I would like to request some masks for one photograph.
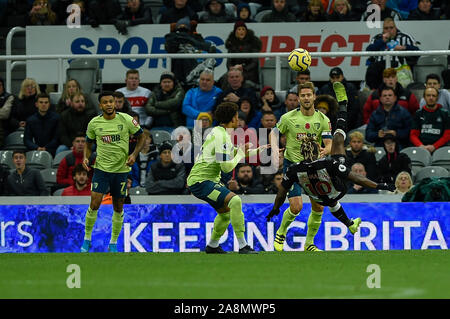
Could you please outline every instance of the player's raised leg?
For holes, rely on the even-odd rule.
[[[85,234],[83,243],[80,251],[84,253],[89,251],[92,245],[91,242],[92,233],[97,217],[98,210],[100,206],[103,197],[103,193],[91,192],[91,202],[89,207],[86,213],[85,220]]]

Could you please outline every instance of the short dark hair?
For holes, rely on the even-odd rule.
[[[71,95],[70,96],[70,100],[73,101],[75,97],[79,96],[83,96],[85,100],[86,103],[87,98],[85,94],[81,92],[77,92]]]
[[[394,95],[397,96],[397,95],[394,88],[389,86],[383,86],[380,92],[380,96],[381,95],[383,91],[389,90],[393,91]]]
[[[113,92],[113,96],[116,98],[125,98],[125,96],[122,92],[118,91],[114,91],[116,92]]]
[[[114,96],[114,92],[110,91],[104,91],[100,93],[98,97],[98,101],[100,102],[102,97],[107,96]]]
[[[264,117],[266,115],[272,115],[276,117],[275,113],[272,111],[263,111],[262,113],[262,117]]]
[[[438,75],[434,73],[430,73],[432,74],[428,74],[426,77],[426,81],[424,82],[426,82],[430,79],[432,79],[437,80],[439,84],[441,83],[439,75]]]
[[[38,98],[47,98],[50,102],[50,98],[48,94],[44,92],[40,92],[42,93],[37,94],[35,98],[35,102],[36,102],[40,99]]]
[[[218,122],[220,124],[225,124],[231,122],[233,118],[236,114],[237,113],[239,108],[237,104],[233,102],[224,102],[220,104],[219,104],[215,112],[215,118]]]
[[[17,150],[13,150],[12,156],[13,158],[15,154],[23,154],[26,158],[26,151],[24,150],[19,150],[15,149]]]
[[[86,133],[79,131],[73,136],[73,137],[72,141],[79,137],[87,138],[86,137]]]
[[[135,69],[130,69],[126,72],[126,76],[127,78],[129,74],[139,74],[139,71]]]
[[[292,94],[296,96],[298,99],[298,94],[297,93],[292,91],[288,91],[286,94],[285,99],[286,100],[290,94]]]
[[[75,177],[76,173],[86,172],[87,175],[88,172],[80,162],[79,164],[75,165],[75,166],[72,172],[72,177]]]
[[[242,167],[248,167],[252,168],[252,166],[248,163],[239,163],[236,168],[236,171],[239,172]],[[253,173],[253,168],[252,171]]]
[[[314,84],[311,82],[306,82],[302,84],[299,84],[298,87],[298,94],[300,94],[301,90],[304,89],[308,89],[312,90],[313,93],[315,93],[315,91]]]
[[[309,76],[310,74],[310,70],[308,69],[302,71],[298,71],[296,75],[298,76],[299,75],[307,75]]]

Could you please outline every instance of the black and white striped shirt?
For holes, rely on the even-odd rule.
[[[418,46],[420,43],[415,40],[411,35],[401,32],[397,28],[397,33],[395,38],[385,43],[383,40],[383,34],[381,33],[373,37],[370,43],[366,49],[366,51],[392,51],[396,45],[405,46],[407,51],[420,50]],[[392,66],[396,67],[405,63],[405,57],[393,56],[392,55],[391,60]],[[385,56],[375,56],[368,59],[372,62],[385,60]]]

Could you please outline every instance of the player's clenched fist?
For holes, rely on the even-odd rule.
[[[278,215],[280,211],[279,209],[274,209],[274,207],[266,217],[267,221],[271,221],[270,220],[273,216]]]
[[[136,159],[134,155],[132,154],[130,155],[129,156],[127,160],[126,165],[131,167],[132,166],[134,165]]]

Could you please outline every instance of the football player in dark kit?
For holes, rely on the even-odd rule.
[[[304,160],[289,167],[286,172],[276,197],[272,210],[266,217],[268,221],[274,216],[279,214],[281,205],[284,203],[286,196],[289,190],[295,182],[300,184],[304,191],[308,195],[320,204],[329,207],[332,214],[340,221],[347,226],[352,234],[357,233],[361,221],[360,217],[353,220],[349,219],[339,201],[346,193],[347,189],[345,180],[349,180],[356,184],[366,187],[381,190],[388,190],[393,191],[396,186],[385,183],[379,184],[352,172],[345,165],[345,148],[344,143],[346,136],[347,101],[348,101],[344,86],[339,82],[335,82],[333,86],[339,105],[339,112],[336,126],[336,130],[333,136],[331,152],[331,157],[319,159],[320,146],[314,137],[305,136],[300,148]]]

